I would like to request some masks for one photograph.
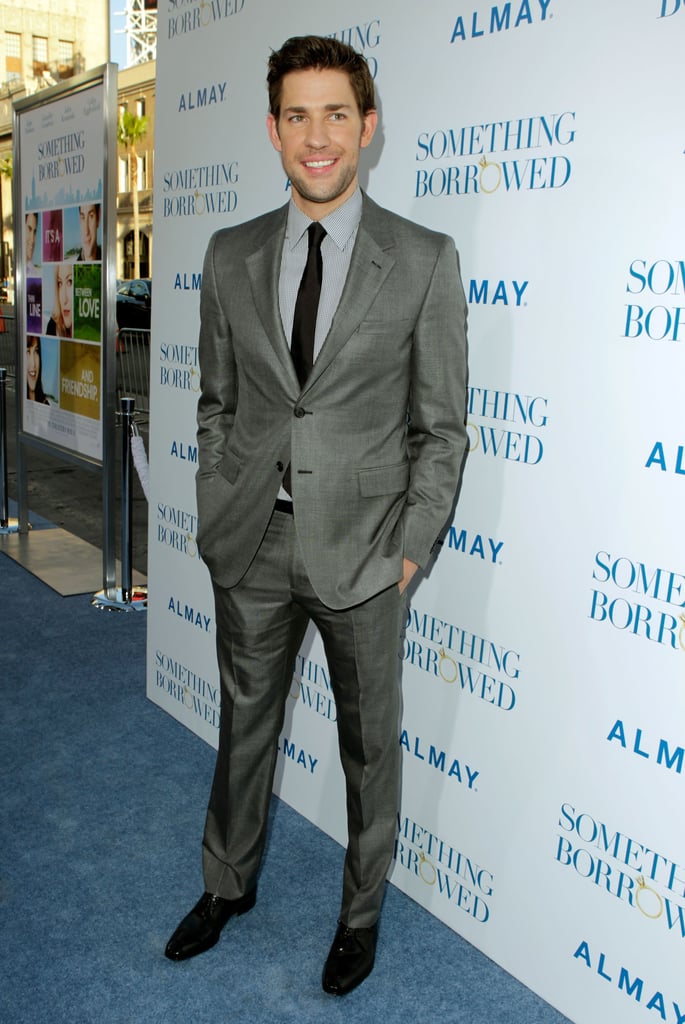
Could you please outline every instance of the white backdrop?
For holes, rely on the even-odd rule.
[[[290,35],[312,32],[343,38],[365,52],[377,80],[382,127],[365,156],[361,183],[383,205],[455,237],[470,305],[469,455],[460,502],[436,564],[414,593],[402,646],[404,779],[393,882],[578,1023],[685,1021],[682,955],[685,948],[685,561],[681,539],[685,462],[683,391],[685,312],[683,77],[685,6],[680,0],[629,0],[609,5],[587,0],[441,0],[405,7],[389,0],[276,4],[258,0],[166,0],[159,13],[155,211],[155,307],[153,315],[148,689],[149,697],[215,746],[219,713],[212,599],[207,571],[197,557],[195,507],[198,293],[204,251],[211,232],[279,205],[288,198],[285,178],[265,132],[267,55]],[[335,712],[319,638],[312,633],[302,648],[279,751],[278,793],[342,843],[345,838],[343,790],[335,743]]]

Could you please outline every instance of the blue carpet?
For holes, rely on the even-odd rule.
[[[274,797],[269,840],[256,909],[229,923],[217,947],[195,960],[173,965],[161,955],[169,933],[201,894],[200,839],[215,752],[145,699],[145,615],[95,610],[86,596],[63,598],[0,553],[2,844],[0,886],[0,932],[3,966],[0,990],[0,1019],[8,1024],[198,1024],[264,1024],[421,1021],[466,1024],[562,1024],[564,1018],[395,888],[388,886],[375,973],[357,990],[341,1000],[322,993],[320,973],[335,926],[343,853],[339,846]]]

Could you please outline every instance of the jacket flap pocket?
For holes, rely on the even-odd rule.
[[[409,466],[407,462],[394,465],[359,471],[360,492],[363,496],[369,497],[406,491],[409,481]]]

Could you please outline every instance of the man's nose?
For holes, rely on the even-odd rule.
[[[328,145],[329,141],[329,135],[326,121],[312,118],[309,122],[305,140],[307,145],[313,148],[321,149]]]

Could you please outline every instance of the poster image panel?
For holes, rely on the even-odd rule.
[[[26,319],[20,334],[26,388],[21,411],[21,432],[96,462],[102,462],[106,361],[101,354],[108,329],[103,307],[108,276],[103,272],[104,211],[107,207],[106,183],[107,81],[95,78],[72,90],[60,89],[41,103],[16,105],[17,190],[23,216],[19,220],[19,251],[24,256],[17,274],[17,291]]]

